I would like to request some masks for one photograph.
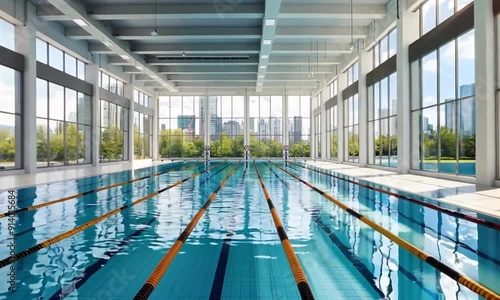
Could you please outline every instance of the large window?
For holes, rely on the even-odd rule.
[[[336,79],[328,85],[329,95],[329,99],[330,99],[337,95],[337,91],[338,87],[337,85],[337,81]]]
[[[316,151],[315,156],[316,158],[320,158],[322,157],[321,148],[322,144],[321,143],[321,114],[319,114],[314,117],[315,128],[315,132],[314,137],[315,135]]]
[[[152,151],[151,147],[152,143],[152,133],[153,117],[136,111],[134,113],[134,153],[136,159],[146,159],[152,157]]]
[[[349,86],[359,80],[359,66],[358,62],[357,62],[347,69],[347,85]]]
[[[21,149],[20,145],[21,129],[21,119],[20,90],[21,74],[17,71],[0,65],[0,91],[2,104],[0,107],[0,170],[21,168]]]
[[[87,164],[91,163],[91,148],[92,144],[91,129],[91,97],[75,91],[37,78],[37,166],[42,167],[77,164]]]
[[[319,93],[315,96],[315,108],[317,108],[321,106],[322,93],[321,92]]]
[[[419,11],[420,17],[420,33],[422,36],[437,26],[462,9],[469,4],[473,2],[473,0],[428,0],[421,6]]]
[[[122,96],[124,95],[124,88],[123,90],[124,85],[123,81],[120,80],[116,78],[101,71],[99,71],[99,85],[100,87],[109,91],[112,93]]]
[[[288,96],[288,103],[289,141],[290,144],[289,153],[291,157],[310,157],[310,125],[311,127],[310,114],[311,100],[310,96]]]
[[[202,157],[204,152],[204,97],[192,96],[167,96],[159,98],[159,151],[160,157],[168,158],[189,157]]]
[[[419,146],[412,151],[418,151],[419,161],[413,161],[412,167],[420,170],[475,176],[475,126],[476,122],[475,97],[475,72],[474,31],[472,30],[427,55],[420,60],[420,97],[414,97],[412,117],[413,121],[413,136],[418,137]]]
[[[251,155],[258,157],[282,157],[283,138],[282,127],[283,119],[283,100],[282,96],[250,96],[249,126]]]
[[[337,117],[338,109],[336,104],[334,106],[327,110],[327,137],[329,149],[329,159],[334,160],[338,160],[338,122]]]
[[[344,120],[345,124],[344,129],[344,144],[345,150],[344,161],[351,162],[355,163],[359,162],[359,134],[358,101],[358,94],[357,94],[344,100]]]
[[[369,136],[371,140],[369,144],[370,146],[369,164],[396,167],[397,165],[397,122],[396,118],[397,110],[397,77],[395,72],[391,75],[376,83],[372,87],[373,93],[370,98],[369,117]]]
[[[100,148],[100,162],[128,160],[128,124],[129,112],[128,108],[117,105],[101,99],[100,104],[100,125],[101,129]]]
[[[208,98],[210,110],[210,130],[211,152],[211,156],[216,157],[242,157],[244,150],[244,96],[209,96]],[[253,156],[256,153],[257,149],[252,149]]]
[[[50,44],[40,39],[36,39],[36,57],[37,61],[41,62],[66,73],[67,74],[78,78],[85,81],[85,70],[86,64],[82,61]]]
[[[396,54],[397,50],[397,30],[396,28],[392,30],[385,36],[373,47],[372,51],[373,55],[374,67],[375,68]]]
[[[13,51],[15,51],[15,26],[12,24],[0,18],[0,36],[3,38],[0,38],[0,46],[2,46]]]
[[[146,107],[150,107],[151,97],[148,95],[138,90],[134,90],[134,101],[137,103]]]

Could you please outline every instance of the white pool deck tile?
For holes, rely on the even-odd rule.
[[[350,176],[401,191],[412,193],[434,199],[452,205],[476,212],[495,217],[500,218],[500,188],[495,188],[476,192],[474,184],[410,174],[398,174],[395,172],[371,168],[362,168],[350,165],[346,165],[327,162],[321,162],[307,161],[308,165],[334,171],[340,174]]]
[[[39,172],[32,174],[24,174],[0,176],[0,191],[5,190],[44,184],[87,177],[124,171],[130,170],[134,170],[162,164],[171,163],[169,162],[154,161],[150,160],[137,160],[133,162],[113,163],[100,164],[98,167],[91,166],[71,167],[55,170],[51,170],[50,168],[39,170]]]

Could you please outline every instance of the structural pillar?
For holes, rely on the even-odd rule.
[[[129,99],[129,113],[128,132],[129,136],[128,141],[128,157],[130,162],[133,162],[135,157],[134,148],[135,150],[134,143],[135,130],[134,119],[135,108],[134,95],[134,78],[132,78],[130,84],[124,84],[124,96]]]
[[[316,151],[317,146],[315,134],[316,134],[316,126],[314,110],[315,105],[314,104],[316,101],[315,97],[311,92],[310,97],[310,131],[309,136],[310,152],[310,156],[313,160],[317,158]]]
[[[154,94],[153,105],[154,109],[153,118],[153,131],[152,129],[153,135],[152,149],[153,153],[153,160],[158,160],[159,158],[159,149],[158,145],[159,133],[159,91],[155,90]]]
[[[337,106],[338,134],[338,163],[345,162],[345,143],[344,132],[345,134],[344,125],[345,127],[344,120],[344,106],[343,91],[347,86],[347,76],[346,72],[340,72],[337,77],[338,90],[337,101]]]
[[[322,90],[322,95],[320,107],[321,111],[321,116],[320,123],[321,133],[320,137],[321,141],[321,159],[324,161],[328,159],[328,152],[329,146],[328,148],[327,129],[327,121],[326,106],[326,102],[329,98],[329,93],[328,88]]]
[[[283,145],[287,145],[290,146],[290,137],[289,128],[288,109],[288,92],[285,88],[284,95],[282,104],[283,110]]]
[[[400,1],[400,17],[397,21],[397,113],[397,134],[398,156],[398,173],[403,174],[409,173],[411,165],[411,127],[412,123],[410,114],[412,97],[411,92],[411,66],[409,62],[409,53],[408,51],[409,45],[419,38],[419,14],[408,10],[407,1]],[[413,141],[418,143],[416,137]]]
[[[496,114],[495,95],[495,45],[495,25],[493,11],[493,0],[474,1],[475,50],[475,82],[476,104],[476,124],[476,184],[478,189],[494,186],[496,177],[497,160],[496,157],[496,136],[495,131],[496,127],[495,112]]]
[[[86,70],[86,80],[93,85],[92,108],[92,127],[91,131],[92,147],[91,160],[93,166],[97,166],[100,162],[99,160],[100,156],[100,107],[100,98],[99,75],[99,67],[94,63],[87,65]]]
[[[371,53],[366,51],[364,46],[364,42],[361,40],[357,43],[359,56],[358,62],[359,66],[358,93],[358,105],[359,143],[359,167],[365,167],[368,162],[368,99],[368,89],[366,81],[366,77],[368,73],[372,68],[372,62]]]
[[[245,90],[244,101],[244,122],[245,126],[244,127],[244,145],[250,145],[250,141],[249,122],[249,97],[247,91],[248,90]],[[250,149],[250,153],[251,151],[253,149]]]
[[[36,28],[32,22],[32,18],[28,18],[24,26],[16,26],[15,39],[15,51],[25,56],[25,68],[21,78],[23,78],[22,85],[22,127],[23,131],[22,148],[23,166],[26,173],[36,173],[37,169],[37,145],[36,106],[36,82],[37,78],[36,43]],[[34,7],[28,4],[28,9],[34,11]]]

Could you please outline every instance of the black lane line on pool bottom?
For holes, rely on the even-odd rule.
[[[115,255],[122,251],[125,245],[129,244],[131,238],[138,236],[144,231],[150,227],[146,227],[136,231],[132,234],[123,239],[117,246],[117,249],[108,251],[104,254],[110,257],[106,259],[100,259],[93,264],[84,269],[81,277],[74,279],[73,283],[67,287],[63,287],[56,292],[49,300],[58,300],[63,299],[70,294],[75,290],[80,288],[84,284],[101,268]],[[151,225],[155,221],[158,216],[154,216],[146,225]],[[230,164],[228,164],[210,177],[212,177],[219,173],[226,168]],[[198,170],[204,167],[205,166],[200,166]],[[201,185],[205,182],[203,182],[199,185]]]
[[[48,300],[58,300],[63,299],[82,286],[98,271],[108,263],[112,257],[121,252],[130,241],[134,237],[136,237],[142,234],[142,232],[150,228],[149,226],[157,219],[157,215],[146,223],[147,226],[136,231],[126,237],[118,244],[116,249],[105,252],[104,255],[109,257],[107,258],[102,258],[98,260],[91,265],[85,268],[81,276],[72,280],[72,282],[62,287],[54,294]]]
[[[223,243],[218,263],[215,274],[209,299],[212,300],[217,300],[221,299],[225,277],[227,267],[227,263],[230,250],[230,244],[232,240],[233,232],[229,232],[226,237],[223,241]],[[247,169],[245,168],[244,173],[243,171],[242,177],[238,185],[240,185],[244,183],[246,173]],[[244,196],[244,192],[243,190],[242,196]]]
[[[316,218],[312,218],[318,226],[321,229],[328,235],[331,240],[340,250],[344,255],[351,263],[372,286],[376,291],[384,297],[383,292],[377,287],[373,276],[374,276],[362,262],[360,258],[353,253],[348,245],[344,245],[340,239],[331,230],[326,224],[324,224],[319,216],[314,217]],[[425,287],[423,283],[415,276],[404,268],[398,264],[398,270],[404,275],[411,281],[414,282],[425,292],[434,299],[437,295]],[[369,241],[369,237],[361,233],[360,236],[364,238]],[[274,173],[277,178],[283,182],[280,176]],[[385,256],[382,252],[381,255],[388,260],[390,258]],[[357,268],[365,269],[363,271]],[[272,168],[268,166],[270,169]],[[367,272],[366,274],[363,272]]]
[[[334,233],[323,223],[319,217],[313,218],[313,219],[318,226],[320,228],[328,235],[331,240],[343,254],[346,258],[367,281],[374,290],[384,299],[386,295],[376,286],[374,276],[362,262],[360,258],[350,251],[350,248],[344,245]],[[273,173],[279,180],[283,182],[280,176],[273,171]],[[272,170],[268,164],[267,167]]]

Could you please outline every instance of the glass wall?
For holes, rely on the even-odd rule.
[[[397,50],[397,30],[398,29],[394,28],[375,45],[372,50],[373,55],[374,67],[375,68],[396,54]]]
[[[315,119],[314,124],[315,122],[315,132],[314,137],[315,135],[316,149],[316,158],[321,158],[321,114],[317,115],[316,115],[314,119]]]
[[[151,97],[148,95],[138,90],[134,90],[134,102],[144,106],[146,107],[150,107],[151,101]]]
[[[327,140],[329,148],[329,155],[328,159],[338,161],[338,122],[337,117],[338,109],[336,104],[334,106],[327,110]]]
[[[359,163],[359,123],[358,112],[359,114],[358,105],[358,94],[357,94],[344,100],[344,145],[345,148],[344,153],[344,161],[348,162]]]
[[[39,79],[37,80],[37,167],[43,167],[78,164],[87,164],[91,163],[91,148],[92,144],[91,129],[91,97],[62,86]]]
[[[249,120],[250,146],[250,152],[252,156],[259,157],[282,157],[283,137],[283,100],[282,96],[250,96],[249,99],[250,103]]]
[[[346,72],[347,74],[347,85],[349,86],[359,80],[359,66],[358,62],[357,62],[352,65],[352,66],[348,68]]]
[[[147,159],[152,157],[152,148],[151,150],[153,131],[152,133],[153,117],[148,115],[135,111],[134,114],[134,153],[136,159]]]
[[[0,170],[13,169],[17,169],[21,168],[21,158],[22,156],[20,144],[21,138],[21,103],[20,99],[21,89],[21,73],[13,69],[0,65],[0,92],[2,105],[0,105]],[[4,29],[0,28],[0,32]],[[1,26],[6,26],[2,24]]]
[[[99,86],[102,88],[120,96],[124,96],[124,91],[123,89],[124,85],[123,81],[120,80],[116,78],[101,71],[99,71]]]
[[[310,148],[310,130],[311,122],[310,118],[311,96],[288,96],[288,111],[289,133],[289,141],[290,145],[289,151],[290,157],[311,157]]]
[[[12,24],[0,18],[0,36],[3,38],[0,38],[0,46],[2,46],[13,51],[15,51],[15,26]]]
[[[476,133],[475,88],[475,68],[474,31],[472,30],[420,59],[420,97],[414,98],[412,115],[413,123],[413,130],[414,140],[419,141],[419,162],[413,162],[413,168],[429,171],[475,176],[475,137]]]
[[[101,99],[100,104],[100,162],[121,161],[128,160],[128,131],[129,109]]]
[[[396,118],[397,112],[397,77],[395,72],[391,75],[376,83],[371,88],[374,94],[370,97],[369,110],[369,136],[372,140],[369,144],[369,164],[397,167],[397,122]]]
[[[338,90],[337,80],[335,80],[328,85],[329,95],[329,99],[330,99],[337,95],[337,88]]]
[[[82,61],[69,54],[46,42],[42,40],[37,38],[36,43],[36,57],[37,61],[46,64],[63,72],[67,74],[78,78],[85,81],[85,70],[86,64]]]
[[[202,157],[204,152],[204,97],[194,96],[167,96],[159,98],[159,157],[166,158],[195,157]]]
[[[242,157],[244,150],[244,96],[208,96],[210,111],[210,125],[211,157]],[[256,155],[258,143],[251,145],[257,147],[251,149],[252,155]]]
[[[421,6],[419,10],[420,18],[420,34],[423,35],[430,31],[453,15],[454,14],[469,4],[473,2],[473,0],[428,0]]]

